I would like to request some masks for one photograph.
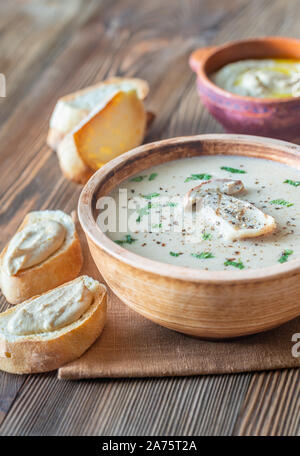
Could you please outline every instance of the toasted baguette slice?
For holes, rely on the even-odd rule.
[[[35,304],[37,308],[37,313],[32,315],[34,319],[44,318],[38,303],[39,295],[0,314],[0,369],[7,372],[18,374],[39,373],[53,370],[79,357],[92,345],[102,332],[106,319],[106,287],[88,276],[82,276],[74,280],[42,295],[46,302],[49,302],[49,297],[59,293],[63,296],[66,290],[78,286],[78,282],[82,282],[91,293],[92,302],[88,302],[88,306],[82,314],[73,313],[73,317],[67,325],[44,332],[40,331],[25,335],[18,333],[11,332],[11,323],[13,318],[19,318],[26,314],[24,307],[30,305],[32,314]],[[57,304],[61,304],[58,296]]]
[[[17,233],[33,223],[38,223],[47,219],[59,222],[65,229],[65,236],[63,242],[58,249],[54,251],[51,255],[39,263],[27,268],[20,270],[14,274],[9,273],[5,266],[6,254],[9,246],[9,242],[0,254],[0,285],[2,292],[9,303],[14,304],[20,303],[27,299],[51,289],[77,277],[82,267],[83,259],[80,242],[72,218],[68,215],[61,211],[50,211],[41,211],[31,212],[27,214],[17,231]]]
[[[235,240],[256,237],[268,234],[272,232],[276,229],[276,223],[273,217],[266,214],[249,202],[217,192],[208,192],[199,203],[201,216],[207,221],[211,222],[222,235],[226,239],[230,241]]]
[[[190,209],[192,208],[192,206],[202,199],[208,192],[218,192],[223,193],[227,195],[234,195],[243,191],[244,191],[244,185],[241,180],[223,179],[211,179],[204,182],[188,191],[184,198],[183,204],[185,208]]]
[[[110,98],[117,92],[121,90],[125,92],[135,89],[138,95],[141,100],[145,99],[149,91],[149,87],[147,82],[141,79],[133,78],[111,78],[97,84],[75,92],[60,98],[57,102],[50,120],[50,126],[47,139],[47,143],[52,149],[56,150],[59,143],[64,137],[69,132],[77,125],[103,100]]]
[[[117,92],[108,102],[102,103],[95,108],[91,113],[60,142],[57,150],[60,166],[64,175],[71,180],[80,183],[84,184],[97,169],[107,162],[119,155],[141,144],[143,140],[145,132],[147,116],[143,103],[137,96],[136,90],[125,92]]]

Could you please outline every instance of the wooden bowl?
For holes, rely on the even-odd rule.
[[[197,84],[199,96],[212,115],[230,132],[251,134],[272,137],[296,142],[300,141],[299,119],[300,113],[300,97],[276,98],[259,98],[237,95],[222,89],[216,85],[209,79],[209,75],[228,63],[249,58],[293,58],[300,59],[300,40],[280,37],[268,37],[231,42],[221,46],[201,48],[192,53],[189,60],[191,68],[197,73]]]
[[[131,252],[116,244],[103,233],[96,223],[96,204],[98,197],[106,195],[123,180],[154,165],[185,157],[191,157],[205,155],[236,155],[271,159],[300,169],[300,147],[286,142],[251,136],[220,134],[213,134],[169,139],[141,146],[109,162],[93,175],[82,191],[79,202],[79,218],[86,235],[92,256],[99,270],[115,294],[131,308],[145,317],[165,327],[190,335],[206,338],[228,338],[260,332],[275,327],[300,315],[300,257],[286,263],[260,269],[239,271],[208,271],[175,266],[147,259]]]

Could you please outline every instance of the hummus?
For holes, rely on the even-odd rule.
[[[62,224],[57,221],[45,218],[33,223],[29,223],[20,231],[16,233],[9,243],[4,259],[4,269],[8,275],[14,275],[21,270],[31,267],[40,263],[46,259],[61,247],[65,239],[66,233],[66,229]]]
[[[244,96],[267,98],[294,97],[300,96],[300,60],[288,59],[250,59],[230,63],[224,66],[218,71],[211,75],[211,80],[218,86],[232,93]]]
[[[69,325],[78,320],[89,308],[93,301],[94,295],[93,291],[87,287],[83,280],[81,280],[76,283],[73,282],[63,287],[51,291],[32,300],[28,301],[17,311],[13,315],[9,321],[7,327],[8,332],[15,335],[22,336],[54,331]]]

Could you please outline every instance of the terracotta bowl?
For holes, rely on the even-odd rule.
[[[79,218],[86,235],[91,253],[100,272],[116,295],[131,308],[145,317],[165,327],[187,334],[205,338],[227,338],[260,332],[277,326],[300,315],[300,258],[292,260],[286,263],[260,269],[239,271],[208,271],[175,266],[147,259],[131,252],[113,242],[101,231],[96,222],[96,203],[98,198],[107,194],[125,179],[152,166],[176,159],[205,155],[238,155],[271,159],[300,169],[300,147],[289,143],[251,136],[220,134],[214,134],[170,139],[141,146],[111,161],[96,172],[83,189],[79,201]]]
[[[300,141],[299,118],[300,114],[300,97],[286,98],[259,98],[235,95],[218,87],[209,79],[209,75],[228,63],[244,59],[255,58],[293,58],[300,59],[300,40],[278,37],[268,37],[232,42],[222,46],[201,48],[192,53],[190,57],[190,66],[197,74],[197,85],[199,94],[204,104],[215,118],[230,132],[251,134],[272,137],[296,142]]]

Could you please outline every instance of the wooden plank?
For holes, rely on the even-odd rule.
[[[65,46],[69,38],[76,32],[77,28],[89,18],[94,12],[97,6],[99,10],[99,1],[93,0],[87,3],[83,0],[66,0],[62,2],[58,0],[51,2],[28,1],[24,2],[5,2],[5,6],[1,4],[0,32],[1,36],[0,47],[0,70],[6,76],[7,95],[6,99],[0,99],[0,124],[7,119],[18,105],[23,97],[29,92],[31,88],[39,79],[45,68],[50,66],[52,61]]]
[[[163,436],[182,435],[227,435],[232,433],[235,419],[250,381],[250,374],[225,376],[147,379],[140,380],[126,379],[117,381],[109,380],[70,382],[58,381],[52,373],[39,376],[31,377],[22,389],[22,393],[15,402],[1,429],[1,435],[133,435],[159,435]]]
[[[0,427],[8,412],[20,389],[26,380],[26,376],[18,376],[7,374],[9,373],[0,372]]]
[[[6,8],[2,12],[0,22],[0,33],[4,33],[4,29],[9,23],[14,31],[8,44],[1,39],[0,48],[0,58],[1,71],[6,75],[8,87],[7,98],[0,100],[1,106],[1,115],[5,118],[6,128],[2,128],[1,133],[3,141],[1,145],[1,169],[6,170],[5,176],[10,178],[7,184],[2,173],[2,182],[3,198],[0,203],[1,223],[1,248],[15,230],[23,215],[37,203],[36,208],[47,207],[46,198],[53,199],[53,182],[59,180],[63,188],[68,184],[61,178],[58,171],[55,157],[45,146],[45,136],[47,117],[46,110],[43,122],[44,128],[40,142],[36,141],[40,132],[36,121],[28,116],[29,123],[24,122],[24,113],[32,106],[37,110],[34,117],[38,118],[39,106],[33,102],[33,96],[40,102],[42,106],[45,101],[40,92],[35,94],[29,91],[33,84],[41,75],[43,67],[50,65],[49,50],[54,43],[57,48],[62,47],[68,35],[76,30],[76,26],[93,14],[95,6],[101,6],[98,1],[91,2],[89,8],[83,1],[69,2],[69,6],[61,7],[61,2],[56,2],[51,5],[54,9],[50,15],[48,9],[42,8],[42,18],[40,14],[41,3],[33,2],[27,2],[20,5],[6,4]],[[26,376],[15,376],[0,372],[0,423],[4,420],[5,416],[23,384],[26,380]],[[79,189],[75,193],[73,186],[69,185],[65,195],[73,202],[72,208],[76,206],[76,197],[79,193]],[[27,40],[22,40],[22,34],[16,33],[20,22],[25,21],[28,28]],[[35,177],[41,168],[48,160],[50,161],[44,170],[48,180],[47,190],[41,175]],[[12,51],[13,47],[17,47],[19,53],[28,55],[25,59],[21,59],[19,54],[15,55]],[[5,299],[1,296],[0,305],[0,311],[8,307]],[[28,132],[33,127],[37,127],[36,136],[30,136],[28,142]],[[11,52],[9,63],[5,57],[7,51]],[[20,218],[16,215],[21,206],[22,214]],[[11,168],[7,167],[8,162],[4,160],[8,156]],[[20,169],[20,181],[15,177]],[[12,224],[9,224],[9,218],[13,218]],[[49,102],[44,106],[48,110]],[[31,46],[35,41],[37,46]],[[51,167],[51,161],[56,165]],[[25,12],[26,19],[22,16]],[[40,200],[36,201],[39,194]],[[52,75],[53,81],[56,75]],[[24,157],[24,161],[18,157]]]
[[[18,24],[26,29],[26,39],[22,40],[11,33],[12,46],[20,46],[23,54],[28,53],[24,62],[20,62],[20,51],[16,54],[13,63],[4,61],[11,78],[11,97],[1,101],[2,128],[0,132],[1,155],[0,165],[5,171],[1,177],[0,190],[0,209],[1,245],[7,241],[25,214],[31,209],[58,208],[71,212],[76,206],[80,188],[62,178],[55,155],[45,145],[49,117],[58,96],[114,74],[144,77],[150,81],[151,90],[148,106],[158,113],[158,117],[146,140],[150,140],[187,134],[222,131],[220,126],[211,118],[198,100],[193,75],[187,66],[188,54],[197,46],[218,43],[244,36],[275,34],[299,35],[298,7],[297,0],[291,0],[287,3],[283,0],[231,0],[221,3],[217,0],[205,0],[180,2],[180,0],[141,2],[137,0],[93,1],[91,9],[81,13],[87,4],[81,0],[62,2],[57,1],[51,3],[56,12],[49,16],[45,12],[46,2],[25,2],[33,12],[30,16],[32,36],[24,24],[29,25],[12,6],[6,6],[0,18],[0,34],[10,24],[15,31]],[[188,378],[106,381],[60,382],[53,373],[38,376],[18,377],[0,374],[0,435],[52,435],[56,434],[109,435],[209,435],[295,433],[299,432],[299,407],[296,401],[300,374],[268,373],[196,378]],[[20,88],[21,78],[25,78],[24,88]],[[14,64],[18,70],[15,75],[11,70]],[[0,306],[7,306],[2,299]],[[44,8],[40,16],[39,7]],[[285,401],[280,400],[283,393]]]
[[[242,408],[234,430],[234,434],[239,435],[274,435],[279,436],[300,435],[300,394],[299,390],[300,378],[300,369],[286,370],[253,375],[245,401]]]
[[[170,114],[175,111],[185,87],[186,79],[190,90],[194,91],[193,77],[186,63],[189,52],[195,47],[196,43],[190,40],[187,45],[183,37],[177,38],[174,29],[170,29],[176,38],[165,36],[166,32],[162,29],[160,38],[149,36],[153,15],[157,14],[159,8],[158,3],[154,9],[141,16],[135,31],[131,30],[132,13],[138,2],[117,3],[112,4],[112,11],[100,10],[81,30],[80,35],[71,38],[66,51],[60,52],[52,67],[45,69],[35,85],[31,85],[29,93],[23,97],[0,132],[0,139],[3,146],[2,165],[8,171],[1,185],[2,194],[0,220],[2,231],[2,242],[7,240],[28,210],[59,207],[69,211],[75,207],[80,189],[62,178],[58,168],[56,158],[44,145],[49,115],[57,97],[62,94],[84,86],[115,72],[133,74],[142,67],[141,73],[150,74],[158,54],[163,53],[159,67],[152,72],[153,76],[150,81],[153,87],[152,108],[159,110],[161,122],[158,126],[160,131],[154,130],[152,137],[167,137],[168,133],[165,128]],[[170,77],[161,83],[162,75],[168,69]],[[109,19],[113,16],[113,12],[121,17],[123,21]],[[164,13],[166,19],[168,13],[167,8]],[[13,161],[12,154],[19,159]],[[205,24],[205,16],[200,22]],[[11,131],[18,132],[12,136]],[[26,119],[23,118],[26,109]],[[33,132],[27,136],[27,131]],[[102,47],[97,46],[100,41]]]

